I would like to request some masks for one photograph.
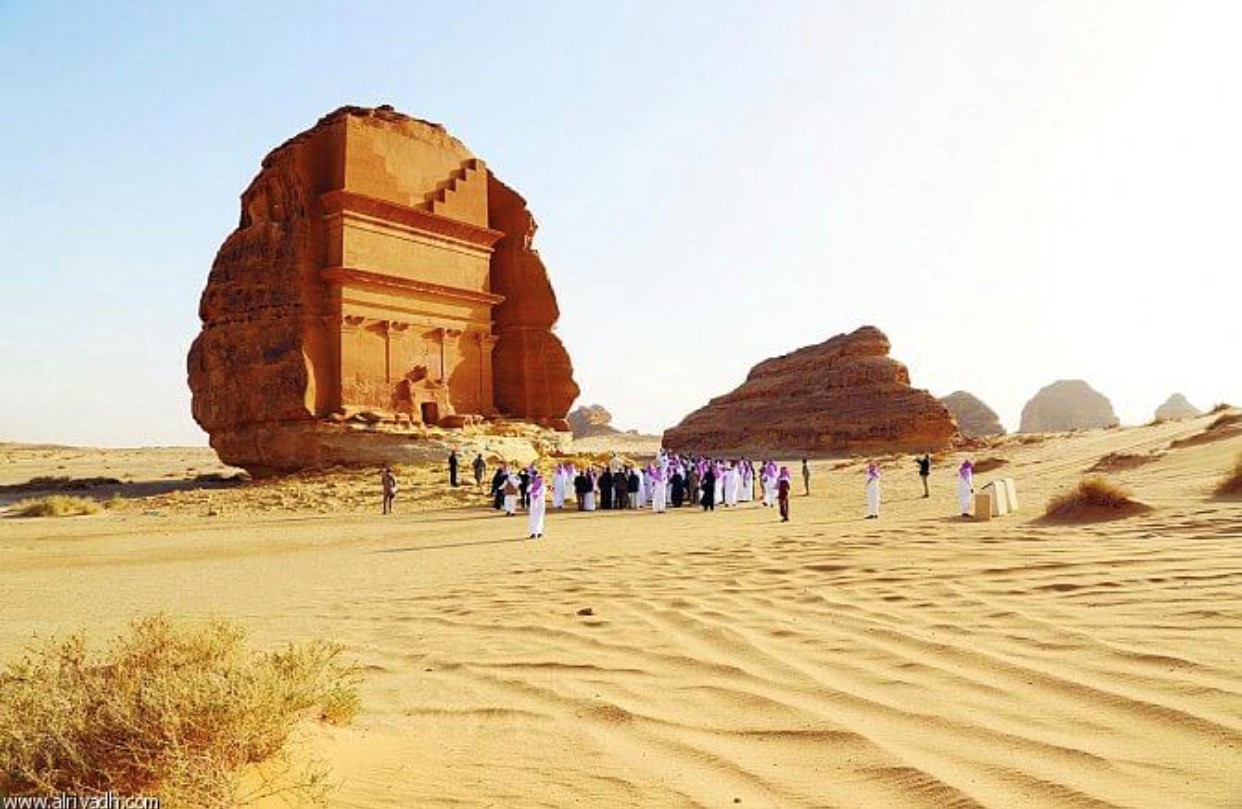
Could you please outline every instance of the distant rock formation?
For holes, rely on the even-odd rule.
[[[1060,432],[1082,429],[1097,429],[1117,426],[1119,422],[1108,399],[1081,380],[1061,380],[1043,388],[1023,407],[1019,432],[1024,433]]]
[[[960,431],[965,437],[976,438],[1004,435],[1006,431],[1001,424],[997,414],[981,400],[966,391],[957,391],[940,399],[950,411],[957,423]]]
[[[664,434],[663,445],[671,450],[757,456],[776,453],[824,453],[918,451],[941,449],[951,444],[958,433],[948,409],[929,392],[911,387],[907,367],[889,357],[890,342],[879,329],[866,325],[852,333],[838,335],[825,342],[758,363],[737,390],[714,399]]]
[[[1155,410],[1155,418],[1162,420],[1172,420],[1195,417],[1201,415],[1202,411],[1193,406],[1182,393],[1175,393]]]
[[[523,199],[441,126],[400,114],[391,108],[342,107],[271,152],[242,196],[240,223],[217,253],[199,307],[202,327],[187,360],[193,414],[222,460],[259,474],[402,457],[399,451],[417,437],[408,430],[480,425],[503,418],[566,431],[565,415],[578,393],[567,352],[552,330],[559,316],[555,294],[532,240],[537,226]],[[348,422],[361,422],[371,432],[363,439]],[[404,435],[384,436],[387,429],[406,430]]]
[[[612,416],[610,412],[599,404],[585,406],[580,406],[570,413],[567,418],[571,430],[575,439],[618,434],[618,430],[611,426]]]

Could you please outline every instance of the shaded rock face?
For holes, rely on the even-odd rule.
[[[1097,429],[1117,426],[1119,422],[1108,399],[1081,380],[1061,380],[1043,388],[1023,408],[1019,431],[1023,433],[1060,432],[1082,429]]]
[[[961,433],[966,437],[975,438],[1004,435],[1005,431],[996,413],[981,400],[966,391],[957,391],[939,400],[949,409],[956,422]]]
[[[1179,419],[1196,417],[1203,413],[1195,407],[1181,393],[1175,393],[1155,410],[1155,419]]]
[[[440,126],[400,114],[389,108],[343,107],[271,152],[242,196],[240,223],[218,252],[200,302],[201,332],[191,347],[187,362],[193,414],[223,461],[260,474],[374,460],[376,437],[354,440],[346,421],[360,414],[381,432],[388,427],[457,427],[503,417],[564,430],[566,413],[578,393],[567,351],[552,331],[560,313],[546,270],[531,243],[537,226],[523,199],[493,176],[487,166]]]
[[[949,446],[958,433],[948,409],[929,392],[911,387],[907,367],[889,357],[890,344],[883,332],[868,325],[853,332],[763,362],[753,368],[744,383],[732,392],[714,399],[664,434],[663,445],[671,450],[736,455],[912,451],[929,451]]]
[[[618,430],[611,426],[612,414],[599,404],[586,406],[580,406],[570,413],[568,417],[568,423],[575,439],[618,434]]]

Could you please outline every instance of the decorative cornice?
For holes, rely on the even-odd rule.
[[[334,190],[319,196],[326,216],[352,214],[402,226],[418,232],[462,242],[490,250],[505,234],[501,232],[428,212],[417,208],[398,204],[345,190]]]
[[[383,288],[406,293],[420,293],[426,296],[462,300],[494,306],[506,300],[503,296],[487,292],[465,289],[399,277],[362,269],[339,267],[323,269],[323,277],[330,282],[340,284],[351,284]]]

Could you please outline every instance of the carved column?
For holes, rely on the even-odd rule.
[[[497,413],[494,398],[494,378],[492,354],[498,340],[493,334],[481,332],[478,336],[480,347],[480,398],[483,415],[492,416]]]

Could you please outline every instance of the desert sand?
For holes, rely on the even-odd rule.
[[[194,483],[195,474],[227,472],[208,450],[96,450],[2,446],[1,486],[39,475],[116,476],[122,501],[104,513],[76,518],[0,519],[0,660],[15,658],[32,637],[79,629],[104,639],[135,616],[161,610],[188,616],[224,615],[244,621],[262,645],[322,637],[339,639],[365,668],[362,714],[349,728],[307,727],[301,752],[327,762],[338,785],[333,806],[1082,807],[1242,807],[1242,502],[1214,498],[1212,487],[1242,448],[1240,434],[1168,448],[1172,441],[1199,435],[1213,416],[1158,425],[1046,437],[1011,436],[971,455],[1008,460],[996,473],[1016,479],[1022,511],[987,523],[969,523],[956,516],[952,472],[960,453],[940,457],[925,501],[911,457],[885,460],[883,518],[863,521],[862,459],[816,461],[812,497],[794,497],[791,524],[756,504],[731,512],[549,514],[546,539],[527,542],[525,517],[500,518],[474,492],[441,490],[439,470],[404,470],[397,515],[380,517],[376,475],[351,473],[241,485]],[[1113,474],[1153,511],[1114,522],[1050,526],[1038,520],[1045,502],[1108,452],[1155,457]]]

